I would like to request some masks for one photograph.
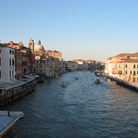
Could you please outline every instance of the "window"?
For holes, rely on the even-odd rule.
[[[122,74],[122,71],[118,71],[118,74]]]
[[[11,50],[9,52],[11,55]]]
[[[11,57],[10,59],[10,66],[11,64]]]
[[[14,75],[14,70],[12,70],[12,78]]]
[[[0,67],[1,65],[1,56],[0,58]]]
[[[1,78],[1,69],[0,71],[0,80]]]
[[[133,75],[136,75],[135,71],[133,71]]]
[[[9,78],[11,78],[11,69],[9,72]]]
[[[0,48],[0,52],[1,54],[1,50]]]
[[[12,64],[14,67],[14,59],[12,59]]]
[[[137,81],[136,80],[135,76],[134,78],[133,76],[133,82]]]
[[[127,70],[126,73],[127,75]]]
[[[121,64],[119,64],[119,68],[121,68]]]
[[[132,71],[130,71],[130,74],[132,74]]]
[[[125,66],[127,69],[127,64]]]
[[[133,68],[136,68],[136,65],[134,64]]]

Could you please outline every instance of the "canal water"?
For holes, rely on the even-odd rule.
[[[92,73],[88,71],[84,72],[71,72],[63,74],[62,76],[56,79],[52,79],[50,83],[46,82],[36,86],[36,91],[31,94],[24,97],[8,105],[1,107],[1,109],[6,110],[8,109],[16,111],[21,111],[25,114],[24,118],[19,121],[15,127],[19,138],[95,138],[99,138],[108,137],[112,138],[129,137],[138,137],[138,92],[132,91],[116,84],[114,81],[106,80],[102,76],[100,79],[101,83],[99,84],[94,83],[96,76]],[[64,81],[69,85],[64,88],[59,85]],[[79,79],[75,81],[75,77],[79,77]]]

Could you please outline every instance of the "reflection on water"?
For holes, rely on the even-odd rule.
[[[100,78],[101,84],[95,84],[96,77],[93,73],[89,72],[72,72],[64,74],[59,78],[54,79],[49,83],[38,84],[35,92],[9,105],[11,110],[18,110],[24,112],[25,115],[16,126],[18,135],[19,138],[29,138],[33,137],[48,138],[70,138],[103,137],[138,137],[138,93],[124,88],[116,84],[112,81],[107,80],[106,82],[104,78]],[[64,81],[68,83],[67,87],[63,88],[59,85]],[[1,108],[3,109],[7,109],[7,105]],[[80,78],[77,80],[74,78],[76,77]]]

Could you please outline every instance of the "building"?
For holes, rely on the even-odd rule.
[[[92,60],[87,60],[88,64],[88,69],[93,71],[96,70],[104,70],[104,66],[105,66],[103,62]]]
[[[78,63],[78,70],[82,71],[85,70],[103,70],[104,68],[104,63],[100,62],[101,61],[89,60],[85,60],[80,59],[76,60],[73,60],[73,61]]]
[[[15,50],[12,48],[2,44],[0,44],[0,81],[8,82],[13,81],[16,79],[15,63]]]
[[[43,76],[50,76],[51,75],[50,70],[51,72],[51,68],[50,64],[51,60],[48,56],[48,58],[44,57],[40,57],[40,58],[35,60],[35,73],[36,73]]]
[[[70,71],[74,71],[78,70],[78,63],[73,61],[67,61],[67,70]]]
[[[28,46],[33,49],[32,50],[35,56],[35,72],[40,75],[43,75],[49,77],[49,76],[51,77],[55,77],[61,74],[62,72],[62,63],[61,58],[62,60],[62,56],[61,52],[60,52],[56,50],[45,50],[43,45],[42,45],[40,40],[38,41],[38,45],[37,45],[34,47],[34,44],[32,40],[29,40],[29,42]],[[33,50],[34,49],[34,52]]]
[[[121,60],[121,61],[117,63],[117,74],[116,76],[117,78],[122,80],[126,82],[133,83],[138,83],[138,59],[123,59],[125,60]]]
[[[88,62],[84,61],[86,60],[79,59],[77,60],[73,60],[73,61],[78,63],[78,69],[79,71],[88,70]]]
[[[3,43],[4,45],[8,45],[7,46],[15,49],[15,57],[16,73],[16,78],[19,79],[23,77],[21,76],[28,74],[32,72],[34,72],[34,54],[32,53],[30,48],[25,47],[22,43],[23,42],[17,43],[12,42],[14,41],[10,41],[10,43]]]
[[[113,57],[111,57],[106,60],[106,64],[105,73],[107,73],[109,76],[120,79],[126,82],[135,83],[137,83],[138,81],[138,53],[123,53],[118,55],[117,55]]]
[[[28,47],[30,48],[32,53],[34,52],[34,40],[30,39],[28,43]]]
[[[66,61],[62,61],[61,65],[62,67],[62,73],[68,72],[67,71],[67,65]]]
[[[37,54],[44,55],[48,55],[48,56],[56,58],[60,60],[61,62],[62,58],[62,53],[56,50],[45,50],[44,46],[42,45],[40,40],[39,40],[37,45],[34,47],[34,42],[31,38],[31,40],[29,40],[28,47],[32,49],[31,50],[34,52],[35,56]]]

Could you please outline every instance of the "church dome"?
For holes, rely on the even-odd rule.
[[[41,41],[39,39],[38,43],[39,44],[35,46],[34,51],[39,51],[44,50],[44,48],[42,44],[41,46]]]
[[[34,51],[39,51],[44,50],[44,47],[41,45],[36,45]]]

